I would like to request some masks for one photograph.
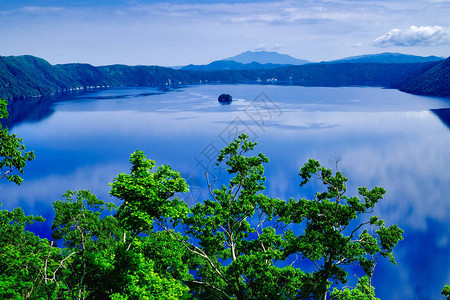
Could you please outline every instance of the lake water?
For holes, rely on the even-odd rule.
[[[309,197],[322,186],[299,187],[300,179],[297,175],[300,167],[311,157],[332,168],[333,162],[340,158],[339,168],[349,179],[347,195],[355,195],[358,186],[384,186],[388,192],[375,210],[389,225],[396,223],[405,230],[404,239],[397,247],[395,253],[398,266],[382,261],[378,263],[373,281],[377,296],[382,299],[440,299],[440,292],[445,283],[450,283],[450,200],[450,145],[449,116],[450,100],[410,95],[395,90],[353,87],[337,88],[248,85],[202,85],[189,87],[165,93],[149,88],[133,88],[96,91],[65,98],[58,102],[37,101],[15,106],[12,116],[15,121],[9,125],[13,132],[24,138],[27,149],[34,150],[37,158],[25,168],[24,182],[20,187],[0,181],[2,209],[11,209],[19,205],[28,213],[43,215],[50,222],[33,228],[44,237],[49,237],[49,228],[53,215],[50,205],[67,190],[89,189],[102,199],[110,201],[108,184],[120,171],[129,172],[128,155],[138,149],[159,164],[169,164],[183,175],[191,186],[191,192],[183,196],[188,203],[192,204],[206,197],[205,171],[222,179],[224,171],[213,164],[219,149],[243,131],[258,143],[257,150],[267,155],[271,161],[266,167],[267,194],[284,199]],[[234,99],[231,105],[220,105],[216,98],[223,93],[230,93]],[[18,113],[18,108],[28,111]]]

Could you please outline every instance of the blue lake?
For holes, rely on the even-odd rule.
[[[270,163],[266,165],[267,194],[281,199],[308,197],[323,187],[315,184],[300,189],[299,168],[311,157],[331,168],[336,160],[340,159],[339,168],[349,179],[347,195],[355,195],[358,186],[383,186],[388,192],[375,210],[388,225],[396,223],[405,230],[404,239],[397,247],[395,253],[398,267],[386,261],[378,261],[373,282],[377,296],[382,299],[440,299],[440,292],[445,283],[450,283],[450,140],[450,99],[415,96],[388,89],[352,87],[336,88],[254,85],[199,85],[164,93],[152,88],[130,88],[95,91],[65,98],[53,103],[36,100],[22,112],[12,111],[17,123],[9,125],[12,132],[23,138],[28,150],[35,150],[36,158],[25,168],[24,183],[18,187],[5,181],[0,182],[2,209],[12,209],[17,206],[23,207],[26,213],[42,215],[48,219],[48,223],[32,228],[43,237],[50,237],[49,229],[53,215],[51,204],[67,190],[88,189],[104,200],[117,201],[110,197],[108,184],[119,172],[129,172],[128,156],[138,148],[159,164],[169,164],[183,175],[191,186],[191,192],[181,196],[191,205],[207,197],[205,170],[222,180],[225,170],[215,167],[214,160],[219,150],[243,131],[258,143],[257,150],[270,157]],[[221,105],[216,98],[223,93],[230,93],[233,97],[232,105]]]

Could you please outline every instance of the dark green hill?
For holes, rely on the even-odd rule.
[[[137,66],[115,65],[98,67],[98,70],[115,86],[163,86],[171,84],[188,84],[197,83],[196,77],[192,76],[188,73],[168,68],[156,66]]]
[[[450,57],[438,63],[431,63],[415,71],[405,75],[399,78],[393,82],[392,87],[393,87],[405,92],[420,95],[438,96],[450,98]]]
[[[10,98],[26,98],[52,94],[64,87],[71,85],[71,78],[66,74],[42,59],[31,56],[11,56],[9,57],[0,57],[0,93],[1,97]]]
[[[422,64],[392,64],[370,63],[322,63],[318,64],[309,64],[298,66],[293,66],[271,70],[259,71],[250,71],[247,73],[260,78],[262,82],[272,82],[276,79],[277,83],[284,83],[296,85],[309,86],[374,86],[389,87],[392,81],[401,76],[422,66]]]
[[[74,64],[52,65],[43,59],[31,56],[10,56],[8,57],[0,57],[0,97],[11,99],[27,98],[54,95],[72,90],[81,90],[98,87],[131,86],[163,86],[174,83],[179,84],[191,84],[200,82],[201,78],[196,74],[190,74],[190,72],[182,72],[168,68],[153,66],[137,66],[133,67],[120,65],[97,67],[87,64]]]
[[[116,65],[97,67],[87,64],[74,64],[52,65],[42,59],[31,56],[11,56],[9,57],[0,57],[0,97],[12,99],[46,96],[73,90],[82,90],[94,87],[143,86],[155,86],[164,87],[180,85],[204,83],[256,83],[287,84],[307,86],[370,86],[393,87],[409,92],[428,95],[450,97],[448,80],[449,60],[436,63],[411,63],[393,64],[371,63],[324,63],[282,67],[273,69],[245,70],[194,71],[190,70],[177,70],[156,66],[134,66]]]
[[[101,86],[113,86],[117,84],[111,77],[106,74],[100,69],[91,65],[87,64],[65,64],[63,65],[56,65],[55,68],[61,72],[67,75],[71,79],[71,83],[75,84],[76,87]]]

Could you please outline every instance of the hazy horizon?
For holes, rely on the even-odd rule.
[[[415,55],[448,57],[450,53],[450,1],[444,0],[405,1],[369,0],[357,1],[353,0],[307,1],[294,0],[278,1],[259,0],[221,1],[192,1],[178,0],[174,1],[104,0],[18,0],[0,4],[0,35],[2,39],[0,46],[0,55],[34,55],[45,59],[52,64],[71,63],[88,63],[96,66],[114,64],[176,66],[192,64],[203,64],[233,56],[246,51],[273,51],[313,62],[326,61],[352,56],[389,52]]]

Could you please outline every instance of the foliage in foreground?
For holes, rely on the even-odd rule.
[[[23,173],[23,169],[28,161],[32,161],[35,157],[33,152],[25,152],[26,147],[22,143],[23,140],[14,134],[10,134],[8,128],[3,128],[0,123],[0,179],[4,178],[19,185],[22,183],[23,179],[17,174],[12,174],[15,172]],[[6,100],[0,98],[0,119],[8,118],[7,104]]]
[[[446,284],[442,290],[441,295],[442,295],[446,298],[444,299],[450,300],[450,285]]]
[[[188,186],[178,172],[166,165],[155,168],[155,162],[146,158],[143,152],[137,151],[131,155],[131,174],[118,174],[111,185],[111,194],[124,202],[120,206],[102,201],[88,191],[67,191],[63,199],[54,202],[55,219],[52,225],[52,236],[61,246],[38,237],[25,229],[30,223],[44,221],[41,217],[25,216],[20,207],[11,212],[0,210],[0,294],[2,298],[21,299],[233,299],[376,299],[371,282],[376,260],[383,256],[395,264],[393,249],[402,238],[402,230],[395,225],[387,227],[378,216],[363,217],[371,213],[385,192],[381,187],[359,188],[359,196],[345,196],[347,178],[339,171],[333,172],[311,159],[299,170],[301,187],[315,178],[323,183],[325,189],[317,193],[313,199],[283,200],[269,197],[263,193],[265,188],[264,165],[270,160],[262,154],[250,156],[257,144],[242,135],[221,151],[217,162],[226,165],[230,182],[216,189],[209,185],[210,198],[190,208],[174,195],[188,192]],[[348,275],[345,265],[358,265],[365,272],[355,288],[336,289],[347,281]],[[307,272],[299,267],[304,259],[315,265],[315,271]],[[21,160],[26,160],[30,157],[21,149]]]

